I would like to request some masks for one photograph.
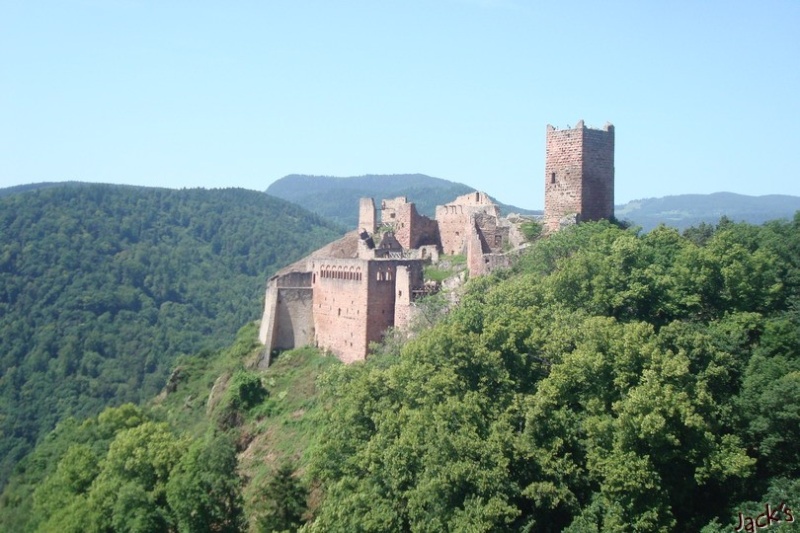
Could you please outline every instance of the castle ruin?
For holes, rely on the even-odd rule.
[[[268,281],[259,338],[266,348],[260,367],[268,366],[270,353],[306,345],[314,345],[331,352],[346,363],[365,359],[371,342],[379,342],[389,327],[404,329],[409,325],[416,299],[431,292],[432,287],[423,280],[423,264],[437,261],[442,253],[450,255],[466,254],[469,273],[473,276],[483,275],[500,266],[507,266],[508,260],[502,251],[509,241],[509,223],[501,218],[499,209],[485,193],[475,192],[457,198],[449,204],[437,207],[435,219],[421,215],[405,197],[383,200],[380,205],[380,222],[373,198],[362,198],[359,203],[359,228],[280,271]]]
[[[423,264],[438,261],[441,255],[466,255],[469,276],[479,276],[509,265],[508,248],[520,244],[520,231],[501,216],[499,207],[483,192],[474,192],[459,197],[448,204],[435,207],[435,219],[420,215],[406,197],[381,200],[380,219],[373,198],[360,199],[358,228],[281,271],[268,280],[259,338],[266,348],[258,366],[268,367],[272,353],[312,344],[331,353],[346,363],[365,360],[371,342],[379,342],[388,328],[406,329],[411,321],[416,299],[433,291],[423,278]],[[559,130],[547,125],[545,177],[545,210],[542,222],[547,234],[577,222],[612,218],[614,213],[614,126],[607,123],[602,130],[587,128],[581,120],[574,128]]]

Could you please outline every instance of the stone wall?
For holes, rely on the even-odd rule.
[[[265,297],[265,303],[259,333],[259,339],[265,346],[265,350],[257,365],[262,368],[269,366],[272,352],[276,350],[285,350],[310,344],[313,340],[313,322],[311,272],[293,271],[274,276],[268,281]]]
[[[399,197],[392,200],[383,200],[382,205],[382,211],[381,220],[382,224],[391,227],[395,237],[405,250],[415,249],[427,245],[439,245],[439,234],[437,222],[418,213],[414,204],[408,202],[405,197]]]
[[[466,253],[466,247],[470,229],[469,225],[471,216],[480,213],[491,215],[500,218],[500,210],[485,193],[475,192],[456,198],[452,203],[436,207],[436,219],[438,226],[441,245],[444,254],[453,255]]]
[[[613,125],[607,123],[603,130],[584,129],[583,170],[583,199],[581,214],[581,221],[609,219],[614,216],[614,152],[615,138]]]
[[[402,263],[398,263],[396,268],[395,295],[394,328],[406,329],[410,326],[414,316],[413,311],[414,292],[422,289],[424,285],[422,261],[407,261]]]
[[[398,266],[396,269],[395,294],[394,327],[401,329],[407,329],[410,324],[410,309],[412,301],[412,289],[410,268],[406,266]]]
[[[468,272],[471,277],[486,275],[497,268],[511,266],[508,256],[502,252],[504,246],[509,240],[509,227],[498,224],[498,219],[494,216],[478,213],[471,217],[466,247]]]
[[[545,190],[545,214],[544,219],[545,229],[550,232],[558,230],[560,219],[566,215],[577,215],[577,221],[597,220],[613,217],[614,159],[614,127],[608,123],[603,130],[587,129],[581,120],[574,129],[558,130],[548,124],[546,138]]]
[[[346,364],[364,358],[367,347],[367,331],[366,324],[368,291],[369,261],[361,259],[322,259],[312,261],[314,341],[315,345],[330,351]]]
[[[396,325],[398,309],[401,324],[408,323],[408,309],[412,289],[422,286],[422,262],[418,260],[403,260],[321,259],[312,263],[314,344],[331,352],[344,362],[348,363],[366,359],[370,342],[381,342],[386,329]]]
[[[468,232],[466,243],[467,266],[470,278],[481,276],[487,273],[483,260],[483,256],[485,252],[485,246],[478,229],[474,223],[467,226]]]
[[[398,260],[375,260],[369,262],[369,271],[366,325],[366,344],[363,352],[359,354],[362,360],[366,357],[369,342],[380,342],[386,330],[395,325],[394,319],[395,305],[395,284],[397,273]]]
[[[501,253],[506,245],[509,241],[509,225],[501,225],[501,219],[496,216],[484,213],[476,213],[471,218],[480,235],[484,248],[483,253]]]
[[[361,198],[359,205],[359,221],[357,230],[360,231],[365,230],[371,235],[377,230],[376,215],[376,210],[374,202],[372,198]]]
[[[314,339],[312,304],[313,295],[311,287],[297,287],[295,288],[278,288],[278,293],[275,317],[275,332],[271,350],[287,350],[307,345],[312,344]]]
[[[259,360],[259,367],[265,368],[269,366],[274,334],[275,334],[275,316],[277,304],[278,291],[275,276],[268,281],[265,296],[265,302],[259,332],[259,340],[265,347],[264,357]]]

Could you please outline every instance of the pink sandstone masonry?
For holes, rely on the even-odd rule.
[[[438,261],[440,255],[466,254],[469,276],[485,275],[497,268],[510,266],[510,258],[505,252],[512,242],[519,242],[519,230],[501,216],[499,208],[485,193],[473,192],[436,208],[435,220],[419,214],[406,197],[382,200],[379,225],[374,199],[360,199],[358,229],[316,251],[302,260],[281,270],[268,281],[259,338],[266,348],[258,366],[268,366],[272,352],[313,344],[333,354],[345,363],[366,359],[371,342],[379,342],[389,327],[408,328],[415,311],[415,299],[438,289],[423,282],[423,263]],[[581,120],[575,128],[560,131],[548,125],[545,173],[545,227],[548,232],[557,231],[564,220],[595,220],[614,217],[614,127],[608,123],[602,130],[586,128]]]
[[[371,234],[375,232],[377,228],[376,219],[376,211],[374,201],[372,198],[361,198],[359,206],[359,229],[364,230]]]
[[[395,237],[404,249],[416,249],[426,245],[436,245],[439,241],[439,228],[435,221],[418,213],[414,204],[407,201],[407,197],[400,197],[383,201],[381,211],[381,224],[392,229]]]
[[[607,123],[602,130],[587,128],[581,120],[574,129],[558,130],[548,124],[546,138],[545,190],[545,209],[544,222],[547,232],[559,230],[561,218],[574,214],[578,222],[613,218],[614,212],[614,126]]]
[[[500,210],[485,193],[475,192],[456,198],[452,203],[436,207],[435,216],[439,231],[443,253],[450,255],[465,254],[466,250],[470,220],[471,216],[480,213],[488,214],[498,219],[500,218]]]
[[[395,326],[397,290],[401,298],[410,294],[414,286],[422,287],[422,264],[419,260],[366,259],[339,259],[331,258],[312,262],[314,343],[334,353],[345,363],[364,359],[370,343],[380,341],[387,328]]]
[[[402,197],[382,201],[381,206],[381,225],[377,227],[375,205],[372,199],[361,199],[359,203],[359,229],[315,252],[307,258],[281,271],[268,282],[259,338],[266,348],[259,366],[268,366],[272,352],[312,344],[331,352],[346,363],[365,359],[371,342],[379,342],[389,327],[408,328],[413,314],[415,298],[431,292],[423,278],[423,263],[438,260],[442,248],[467,254],[473,275],[485,274],[501,262],[489,257],[502,249],[508,238],[508,227],[500,224],[500,211],[487,195],[477,192],[458,198],[443,211],[437,208],[439,221],[418,214],[413,203]],[[448,240],[441,240],[440,226],[448,228]]]

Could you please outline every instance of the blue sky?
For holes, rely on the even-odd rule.
[[[543,207],[545,130],[548,123],[564,129],[580,120],[599,128],[608,120],[616,127],[616,202],[675,194],[728,191],[751,195],[800,193],[800,1],[536,2],[517,0],[230,1],[44,0],[0,0],[0,187],[44,181],[74,180],[172,187],[240,187],[264,191],[271,182],[289,173],[346,176],[369,174],[422,173],[469,184],[509,203],[530,208]]]

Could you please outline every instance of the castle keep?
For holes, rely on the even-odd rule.
[[[281,271],[268,280],[259,338],[266,348],[258,366],[268,367],[272,352],[313,345],[330,352],[346,363],[366,359],[370,342],[379,342],[388,328],[408,328],[418,297],[437,291],[438,287],[423,280],[423,264],[439,260],[440,255],[466,255],[469,276],[479,276],[510,264],[506,249],[523,243],[519,229],[501,216],[499,208],[484,192],[472,192],[436,208],[434,220],[423,215],[404,197],[382,200],[378,211],[372,198],[360,198],[358,228]],[[586,128],[581,120],[574,129],[558,130],[548,125],[546,146],[544,227],[548,233],[575,222],[612,218],[614,213],[614,127],[609,123],[601,130]]]
[[[582,120],[572,129],[558,130],[548,124],[546,137],[545,192],[545,212],[544,219],[545,229],[549,232],[557,231],[562,223],[569,223],[609,219],[614,216],[614,126],[608,123],[600,130],[587,128]]]

